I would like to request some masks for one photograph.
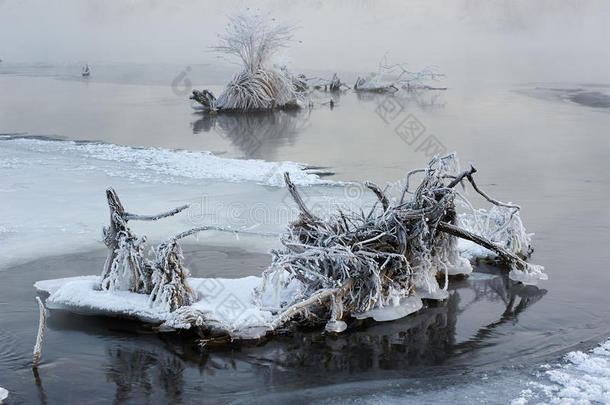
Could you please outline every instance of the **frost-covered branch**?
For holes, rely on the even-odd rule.
[[[35,370],[38,366],[41,353],[44,335],[46,328],[46,323],[47,311],[39,297],[37,295],[36,300],[38,305],[39,311],[39,323],[36,341],[33,352],[33,362],[32,366]]]
[[[187,204],[182,206],[178,207],[166,212],[154,215],[148,215],[150,216],[126,213],[122,216],[126,220],[132,220],[151,221],[155,221],[159,219],[169,217],[177,214],[188,208],[190,206]]]
[[[150,294],[150,302],[165,309],[169,312],[174,311],[183,306],[191,305],[195,300],[195,294],[186,281],[189,274],[188,270],[182,266],[183,255],[182,250],[178,243],[175,240],[168,243],[164,243],[158,246],[155,252],[155,259],[151,264],[152,271],[151,276],[151,282],[152,288]]]
[[[200,232],[207,231],[215,231],[231,233],[236,234],[242,234],[259,236],[268,237],[276,237],[281,235],[275,232],[261,232],[228,228],[217,226],[201,226],[183,232],[173,237],[171,240],[178,240],[192,235]]]
[[[194,299],[193,292],[187,284],[188,271],[182,265],[182,252],[175,240],[162,244],[156,249],[154,260],[150,261],[144,257],[144,251],[145,237],[137,237],[127,226],[128,220],[141,220],[154,221],[175,215],[186,209],[189,205],[184,205],[160,214],[149,216],[126,213],[114,188],[108,188],[106,193],[110,211],[110,226],[104,229],[104,241],[109,250],[102,275],[101,290],[119,290],[150,294],[150,303],[164,308],[168,311],[173,311],[184,305],[189,305]]]
[[[315,89],[322,90],[320,89],[327,90],[334,92],[339,91],[343,89],[350,89],[350,86],[342,82],[336,73],[334,73],[331,79],[327,79],[318,77],[313,77],[307,78],[307,81],[311,82],[311,86]]]
[[[377,196],[383,211],[373,211],[367,216],[358,212],[340,212],[324,220],[312,215],[288,175],[284,176],[287,186],[301,213],[299,219],[290,225],[281,239],[285,249],[272,251],[272,264],[263,274],[263,281],[256,294],[259,300],[269,287],[270,280],[277,279],[283,274],[300,283],[302,291],[294,300],[287,302],[275,323],[279,324],[287,321],[297,314],[309,313],[306,319],[328,320],[327,330],[338,331],[344,329],[343,316],[353,316],[378,308],[390,305],[412,295],[416,289],[422,289],[431,294],[440,294],[436,277],[444,274],[446,290],[449,274],[472,271],[470,265],[459,253],[457,239],[463,238],[494,252],[509,266],[511,277],[527,282],[545,278],[542,267],[528,264],[512,249],[523,243],[529,244],[529,240],[518,236],[516,227],[511,225],[511,233],[521,239],[519,243],[499,244],[460,226],[454,202],[457,193],[453,188],[465,179],[471,179],[476,170],[472,167],[465,171],[459,172],[455,155],[433,158],[428,167],[410,173],[423,173],[424,177],[409,201],[403,202],[406,186],[399,204],[393,203],[377,185],[365,183]],[[515,207],[487,198],[501,207]],[[339,288],[344,288],[344,294],[338,294]],[[511,218],[509,222],[521,226]],[[509,229],[507,224],[502,223],[502,227]]]
[[[410,71],[405,64],[387,64],[387,56],[384,56],[379,64],[377,72],[372,73],[365,77],[358,77],[353,88],[358,91],[379,92],[396,92],[401,87],[409,89],[419,88],[428,89],[437,89],[442,90],[446,88],[433,87],[425,84],[426,80],[436,81],[445,75],[439,73],[435,67],[429,66],[419,71]]]
[[[340,210],[327,216],[314,216],[287,172],[283,175],[288,191],[301,211],[298,217],[280,236],[281,249],[271,251],[272,264],[264,271],[257,287],[251,285],[255,307],[247,310],[262,318],[240,322],[247,328],[257,329],[255,336],[297,325],[325,325],[325,331],[336,333],[346,330],[348,318],[388,319],[388,315],[378,316],[383,311],[394,311],[390,318],[401,317],[421,309],[423,298],[446,299],[450,274],[469,274],[473,270],[466,250],[476,248],[482,253],[475,256],[493,258],[507,265],[511,279],[525,283],[546,279],[543,268],[525,261],[532,251],[531,235],[527,234],[519,216],[519,206],[492,198],[473,181],[477,171],[473,166],[460,171],[456,154],[432,158],[426,167],[407,172],[404,189],[394,198],[389,191],[369,182],[363,184],[377,196],[377,201],[366,215],[364,210]],[[149,295],[149,304],[163,314],[161,330],[195,327],[203,335],[217,328],[231,336],[252,336],[213,310],[201,308],[202,298],[188,283],[189,273],[182,263],[183,254],[178,241],[199,232],[210,231],[277,237],[276,233],[212,226],[201,226],[181,232],[155,248],[151,260],[144,257],[145,238],[136,236],[127,225],[129,219],[155,220],[177,214],[187,207],[183,206],[158,215],[144,216],[127,213],[114,190],[110,188],[106,193],[110,211],[110,225],[104,229],[104,240],[109,249],[100,287],[106,291],[120,290]],[[469,185],[493,207],[488,210],[475,208],[456,188]],[[415,190],[409,190],[409,183],[414,175],[422,176]],[[463,203],[468,212],[458,213],[456,201]],[[473,245],[464,247],[462,240]]]

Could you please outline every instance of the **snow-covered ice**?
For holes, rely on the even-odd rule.
[[[266,231],[279,231],[289,219],[288,208],[280,212],[276,207],[287,208],[282,200],[287,193],[284,188],[274,186],[283,184],[282,173],[287,170],[295,183],[302,185],[328,184],[299,163],[219,158],[207,152],[193,152],[155,148],[135,148],[110,144],[77,142],[46,139],[0,136],[0,211],[8,214],[0,218],[0,268],[60,252],[67,254],[100,247],[101,227],[107,224],[108,209],[104,192],[109,185],[116,189],[128,209],[140,213],[160,212],[177,205],[190,204],[191,208],[184,215],[153,224],[133,224],[137,232],[143,231],[152,240],[163,240],[174,233],[196,226],[213,225],[236,228],[256,226],[267,227]],[[260,250],[265,251],[271,246],[266,245]]]
[[[12,150],[50,155],[50,159],[65,157],[89,162],[83,170],[100,169],[111,175],[125,175],[116,164],[126,165],[130,175],[141,181],[160,181],[165,176],[198,179],[217,179],[227,181],[251,181],[272,186],[284,186],[283,173],[287,171],[295,183],[300,185],[325,183],[314,173],[308,172],[304,164],[289,162],[269,162],[261,160],[247,160],[223,158],[206,151],[197,151],[177,150],[149,147],[132,147],[93,142],[80,142],[22,137],[0,137],[8,153]],[[17,168],[29,165],[32,163],[17,156],[12,158],[7,154],[8,158],[2,160],[2,168]],[[113,166],[96,165],[95,161],[111,161]],[[147,173],[152,171],[159,176],[154,177]]]
[[[192,325],[183,321],[180,311],[170,313],[164,307],[152,305],[148,295],[124,291],[104,291],[99,288],[101,280],[100,276],[80,276],[60,279],[37,281],[34,286],[37,290],[50,294],[46,301],[46,307],[53,309],[62,309],[85,315],[104,315],[125,317],[158,324],[163,323],[164,329],[189,329]],[[189,307],[182,307],[181,310],[195,311],[203,316],[207,325],[232,332],[239,336],[254,328],[258,328],[257,336],[265,333],[274,317],[272,313],[256,305],[253,298],[253,291],[262,282],[260,277],[250,276],[236,279],[214,278],[188,278],[187,282],[195,292],[197,301]],[[289,288],[288,293],[294,292],[296,288]]]
[[[610,339],[596,348],[588,352],[576,351],[568,353],[561,364],[554,366],[546,365],[540,366],[539,378],[528,383],[526,388],[521,391],[520,396],[512,401],[513,405],[522,404],[610,404]]]
[[[51,309],[62,309],[85,315],[96,315],[119,316],[159,324],[166,329],[189,329],[192,325],[184,322],[181,311],[193,311],[200,314],[207,325],[234,333],[234,337],[245,337],[253,328],[258,330],[252,337],[257,337],[264,334],[278,315],[265,308],[274,307],[276,299],[272,291],[266,291],[260,306],[254,300],[254,289],[260,286],[262,278],[253,276],[234,279],[216,278],[188,278],[187,283],[195,292],[197,301],[190,306],[181,308],[175,312],[168,312],[164,307],[156,306],[151,303],[148,295],[124,291],[104,291],[100,289],[101,276],[79,276],[59,279],[37,281],[34,286],[40,292],[49,293],[45,306]],[[358,319],[372,318],[377,321],[390,321],[404,317],[421,309],[423,305],[422,300],[416,295],[403,298],[394,303],[356,315]],[[280,301],[286,302],[299,290],[299,281],[293,280],[281,293]]]

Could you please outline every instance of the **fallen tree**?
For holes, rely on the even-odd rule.
[[[387,64],[387,58],[385,57],[379,62],[378,71],[363,77],[358,76],[353,89],[359,92],[397,92],[401,87],[408,90],[417,89],[429,89],[444,90],[447,88],[439,87],[433,87],[425,83],[428,81],[435,81],[444,76],[443,74],[439,73],[435,67],[428,66],[419,71],[410,71],[405,64]]]
[[[234,294],[241,294],[244,308],[239,314],[227,316],[200,286],[207,280],[190,278],[183,265],[179,240],[196,233],[211,230],[275,237],[279,235],[207,226],[190,229],[171,238],[156,248],[152,260],[143,255],[145,238],[135,236],[126,224],[130,220],[158,220],[184,211],[186,205],[158,215],[145,216],[126,213],[114,189],[107,190],[111,224],[104,231],[104,240],[109,250],[102,277],[72,281],[52,280],[37,287],[51,293],[49,299],[54,305],[94,307],[103,301],[102,311],[129,316],[159,324],[160,330],[195,329],[205,338],[224,334],[232,338],[255,338],[301,325],[324,325],[328,332],[342,332],[350,319],[372,318],[379,321],[396,319],[421,309],[423,299],[446,299],[449,275],[468,274],[473,270],[469,259],[488,257],[503,265],[513,280],[528,283],[546,279],[542,267],[525,262],[532,249],[530,235],[526,233],[519,216],[519,206],[498,201],[480,189],[474,180],[475,168],[459,171],[456,155],[433,158],[427,167],[407,173],[404,186],[399,196],[392,198],[372,182],[364,185],[377,197],[377,203],[368,211],[338,211],[325,218],[314,215],[307,206],[289,175],[285,174],[286,185],[300,212],[298,217],[280,237],[283,249],[271,251],[272,263],[259,278],[224,280],[224,288]],[[467,183],[492,206],[492,210],[475,209],[455,187]],[[478,248],[465,255],[457,240],[465,240]],[[414,191],[408,188],[413,175],[424,176]],[[456,199],[470,211],[457,215]],[[141,308],[140,296],[147,296],[148,307]],[[134,296],[112,295],[119,292],[131,292]]]

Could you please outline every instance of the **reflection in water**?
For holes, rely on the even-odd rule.
[[[453,347],[454,355],[465,354],[463,353],[472,352],[480,348],[495,345],[490,339],[494,334],[496,329],[505,324],[509,324],[516,325],[518,321],[518,316],[522,313],[530,306],[534,304],[538,301],[545,295],[547,291],[533,286],[528,286],[510,281],[506,275],[494,278],[485,282],[476,282],[471,284],[475,294],[471,302],[467,303],[460,308],[459,313],[463,312],[476,303],[484,300],[493,302],[500,301],[504,304],[505,308],[498,320],[479,328],[477,332],[468,340],[458,344]]]
[[[404,369],[410,366],[441,364],[450,358],[490,346],[497,342],[493,339],[496,329],[507,323],[516,324],[520,314],[546,294],[546,290],[542,290],[535,287],[516,284],[503,275],[488,279],[463,281],[451,290],[449,298],[443,302],[431,302],[430,306],[413,315],[393,322],[377,323],[367,321],[350,325],[351,332],[339,337],[311,333],[296,334],[289,338],[280,338],[267,345],[273,347],[274,360],[283,367],[314,367],[335,372],[345,371],[349,372],[360,371]],[[479,306],[491,302],[504,302],[505,309],[500,315],[500,319],[475,331],[471,338],[464,342],[456,343],[456,327],[459,316],[478,302]],[[279,350],[276,341],[281,341],[291,348]],[[473,299],[466,303],[462,303],[462,296],[473,295]]]
[[[46,405],[47,403],[47,399],[46,394],[44,390],[40,376],[37,368],[33,368],[32,370],[37,388],[40,401],[41,404]]]
[[[303,111],[284,111],[212,115],[205,113],[198,119],[191,123],[193,134],[199,134],[203,132],[209,132],[213,129],[221,136],[227,139],[248,158],[254,158],[263,156],[267,159],[273,158],[274,150],[286,143],[292,144],[298,133],[304,129],[308,121],[311,110]]]
[[[205,390],[207,399],[222,398],[232,389],[247,391],[277,387],[314,385],[326,380],[348,375],[375,377],[375,371],[398,370],[403,374],[412,366],[445,364],[448,360],[495,344],[497,336],[505,331],[498,330],[503,324],[517,324],[519,315],[545,295],[546,291],[535,287],[516,284],[504,276],[488,276],[479,274],[470,279],[455,282],[448,299],[443,302],[436,302],[415,314],[393,322],[375,323],[369,320],[353,322],[348,333],[338,336],[324,335],[317,331],[301,331],[275,337],[262,344],[248,344],[199,349],[188,339],[175,335],[160,335],[159,340],[147,341],[143,344],[133,344],[125,341],[108,349],[107,379],[116,385],[115,403],[130,402],[164,396],[175,404],[185,397],[185,388],[199,390]],[[473,308],[479,306],[487,309],[491,303],[501,303],[504,308],[497,321],[484,325],[474,332],[468,340],[456,344],[456,326],[461,315],[472,317]]]
[[[116,383],[115,403],[121,403],[129,400],[131,396],[136,394],[143,395],[148,399],[155,396],[158,402],[159,391],[163,392],[171,402],[180,401],[183,390],[184,382],[183,374],[185,369],[182,360],[168,352],[152,351],[137,348],[125,350],[121,347],[108,349],[108,356],[110,363],[107,367],[106,375],[108,380]]]
[[[366,102],[375,102],[377,105],[387,98],[390,97],[398,102],[404,108],[412,107],[415,106],[422,110],[444,108],[445,106],[443,90],[434,90],[418,89],[404,90],[405,89],[391,93],[357,92],[356,95],[359,100]]]

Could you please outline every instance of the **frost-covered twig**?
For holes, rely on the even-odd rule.
[[[44,335],[46,328],[46,321],[47,311],[39,297],[37,295],[36,300],[38,305],[39,311],[39,323],[36,341],[33,352],[33,362],[32,366],[35,370],[38,366],[39,360],[41,353]]]
[[[311,85],[314,89],[322,90],[328,90],[332,92],[340,91],[344,88],[346,89],[350,89],[350,86],[342,82],[336,73],[334,73],[331,79],[327,79],[319,77],[313,77],[307,78],[307,82],[308,81],[312,82]]]
[[[123,218],[126,220],[154,221],[171,216],[175,215],[181,212],[189,207],[187,203],[186,205],[181,206],[160,214],[145,216],[147,215],[140,215],[128,213],[123,214]]]
[[[126,290],[150,295],[151,304],[158,305],[171,312],[184,305],[188,305],[193,302],[194,297],[192,291],[186,282],[188,271],[181,265],[182,252],[175,239],[159,246],[156,250],[154,260],[150,261],[144,257],[144,251],[145,237],[137,237],[127,226],[128,220],[148,220],[153,221],[175,215],[186,209],[189,205],[184,205],[164,213],[150,216],[145,216],[126,213],[114,188],[108,188],[106,193],[110,211],[110,226],[104,229],[104,241],[109,250],[102,275],[101,288],[105,290]]]
[[[275,319],[270,325],[271,331],[276,329],[304,310],[308,307],[312,305],[320,303],[337,293],[340,289],[325,289],[327,290],[322,290],[314,294],[308,298],[301,301],[297,302],[290,306],[286,309],[278,316]]]
[[[266,67],[273,55],[280,49],[287,46],[291,39],[295,29],[294,25],[277,23],[269,14],[250,12],[245,12],[230,16],[224,33],[219,35],[220,44],[211,48],[220,53],[237,57],[246,69],[251,73]]]
[[[282,234],[275,232],[261,232],[228,228],[217,226],[201,226],[182,232],[171,239],[175,241],[203,231],[215,231],[231,233],[236,234],[242,234],[259,236],[268,237],[277,237]]]
[[[380,92],[394,92],[398,91],[400,87],[411,89],[419,88],[426,89],[445,89],[443,88],[435,88],[424,84],[424,80],[437,80],[445,75],[437,72],[437,68],[429,66],[419,71],[414,72],[407,69],[406,64],[387,64],[387,58],[385,55],[380,62],[376,73],[372,73],[365,77],[358,77],[354,86],[355,91]]]

